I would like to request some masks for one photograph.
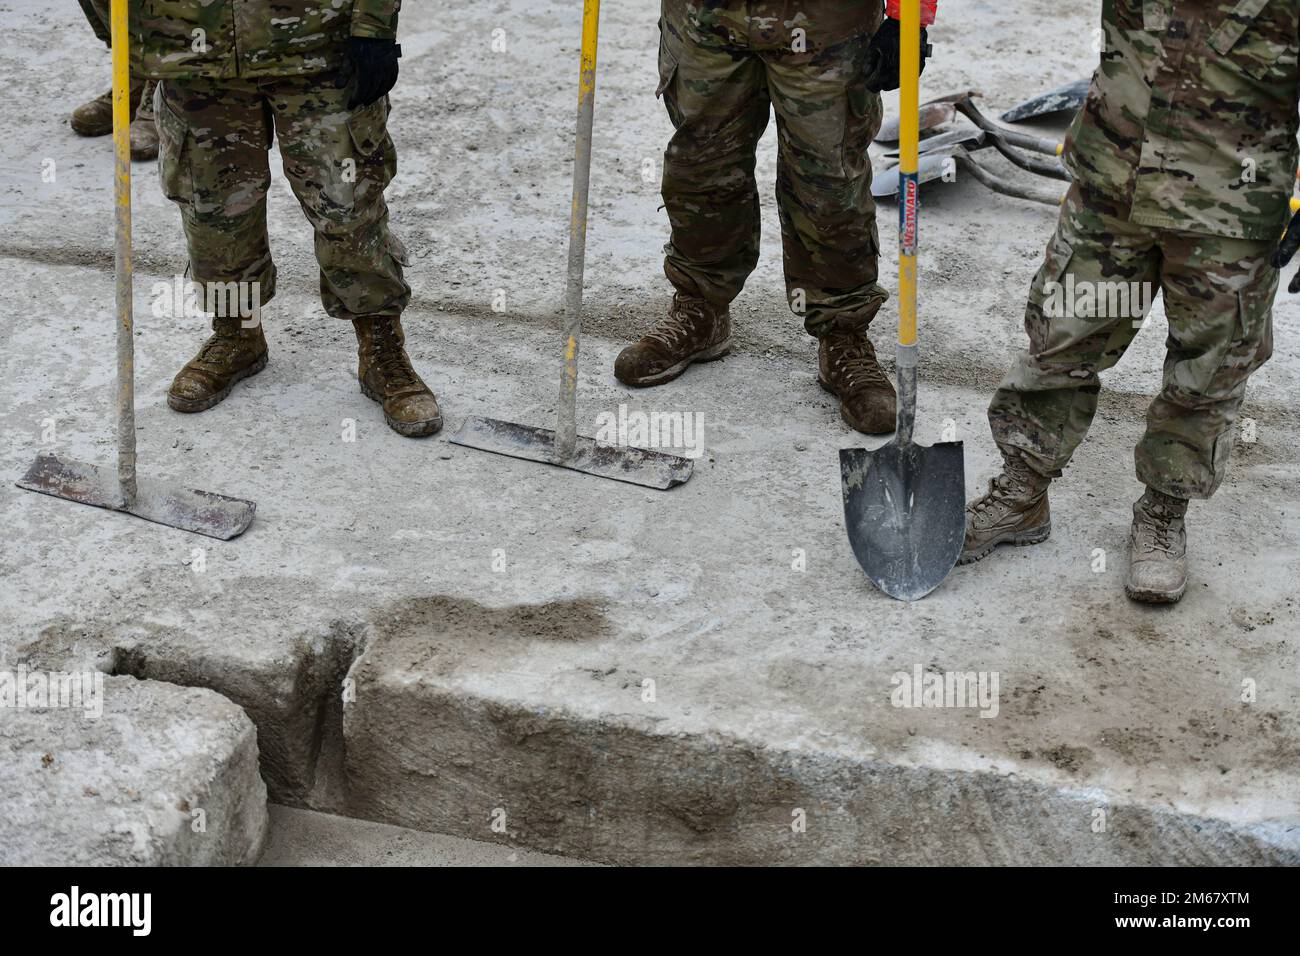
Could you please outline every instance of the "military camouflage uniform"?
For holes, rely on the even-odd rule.
[[[881,97],[867,88],[862,71],[869,41],[883,18],[879,2],[848,3],[816,0],[662,0],[659,89],[676,130],[666,151],[662,190],[672,229],[664,272],[679,290],[722,306],[734,300],[759,257],[759,197],[754,175],[756,146],[775,106],[779,147],[776,191],[783,236],[787,290],[793,309],[804,309],[805,326],[814,336],[835,329],[864,329],[888,295],[877,283],[878,242],[868,148],[881,122]]]
[[[1030,344],[1003,380],[988,412],[993,434],[1005,455],[1021,454],[1040,475],[1057,476],[1083,438],[1096,411],[1100,372],[1116,364],[1136,334],[1143,310],[1070,309],[1060,288],[1096,288],[1099,283],[1149,283],[1163,293],[1169,329],[1163,388],[1148,410],[1146,431],[1136,451],[1137,477],[1151,488],[1177,498],[1207,498],[1221,483],[1231,446],[1230,431],[1244,397],[1246,381],[1272,354],[1272,304],[1278,273],[1266,261],[1286,224],[1297,160],[1298,35],[1300,4],[1290,0],[1104,0],[1103,21],[1106,46],[1086,101],[1068,136],[1065,159],[1075,181],[1030,293],[1025,322]]]
[[[322,300],[331,317],[398,316],[409,301],[410,289],[403,277],[404,249],[389,229],[383,191],[395,173],[395,148],[387,132],[388,98],[354,110],[347,108],[348,91],[334,86],[349,35],[393,39],[401,0],[155,0],[132,8],[133,59],[144,75],[162,79],[155,108],[161,137],[160,176],[164,193],[181,207],[193,277],[200,284],[258,281],[263,304],[275,293],[275,276],[266,229],[266,199],[271,177],[267,152],[278,135],[286,176],[315,231]]]

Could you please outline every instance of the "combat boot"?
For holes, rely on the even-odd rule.
[[[641,387],[661,384],[679,377],[693,362],[705,362],[719,359],[729,352],[731,327],[729,311],[725,306],[715,306],[704,298],[677,291],[667,317],[659,322],[639,340],[623,349],[617,357],[614,367],[615,377],[626,386]]]
[[[168,393],[168,405],[175,410],[187,413],[200,412],[215,406],[227,397],[236,383],[257,373],[266,367],[268,356],[267,346],[260,323],[250,328],[244,328],[240,318],[213,318],[214,333],[175,377]]]
[[[158,156],[159,136],[156,125],[153,101],[157,83],[149,80],[144,86],[135,115],[130,126],[130,152],[132,160],[141,161],[153,160]]]
[[[112,108],[112,89],[78,107],[72,112],[70,120],[71,129],[79,135],[90,137],[109,135],[113,129]],[[129,96],[132,119],[136,115],[146,82],[142,79],[132,77]]]
[[[819,384],[840,399],[841,419],[852,428],[866,434],[886,434],[894,431],[896,424],[896,391],[879,365],[874,347],[865,330],[828,332],[819,339]]]
[[[1150,488],[1133,506],[1134,517],[1130,535],[1128,572],[1125,581],[1125,591],[1131,599],[1146,603],[1175,603],[1184,595],[1187,581],[1186,538],[1184,518],[1188,504],[1188,500],[1173,497]]]
[[[407,437],[428,436],[441,429],[443,421],[436,398],[414,370],[404,348],[404,332],[397,316],[376,316],[353,320],[358,342],[359,367],[358,376],[361,392],[367,397],[381,404],[386,422],[395,431]]]
[[[1003,472],[989,482],[989,492],[967,505],[965,539],[958,563],[965,564],[980,560],[1001,544],[1026,545],[1040,543],[1049,537],[1051,529],[1050,514],[1047,491],[1051,480],[1036,472],[1020,458],[1014,456],[1006,459]]]

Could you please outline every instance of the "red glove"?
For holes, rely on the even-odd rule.
[[[921,12],[920,26],[927,27],[934,23],[936,18],[938,0],[920,0]],[[886,16],[895,19],[901,19],[900,5],[903,0],[886,0]]]

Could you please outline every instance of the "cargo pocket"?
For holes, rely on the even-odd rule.
[[[882,120],[882,97],[868,88],[865,82],[856,82],[846,91],[846,119],[841,158],[842,167],[847,175],[854,177],[871,172],[869,146],[880,128]]]
[[[1050,347],[1052,324],[1064,321],[1070,315],[1062,280],[1075,253],[1071,245],[1058,231],[1049,242],[1043,263],[1033,281],[1028,307],[1026,311],[1025,327],[1030,343],[1031,354],[1038,356]]]
[[[326,217],[345,222],[351,221],[367,206],[381,200],[383,191],[396,173],[396,157],[387,130],[389,106],[387,97],[382,97],[373,103],[353,111],[346,120],[347,140],[341,144],[343,155],[337,157],[332,181],[324,192],[329,203],[324,210]]]
[[[658,66],[659,78],[655,93],[656,97],[662,99],[671,121],[675,129],[680,128],[684,120],[684,116],[680,107],[676,91],[676,81],[678,70],[678,62],[669,48],[661,20],[660,25],[660,38],[658,58]]]
[[[1289,21],[1275,23],[1268,19],[1260,21],[1259,16],[1270,0],[1241,0],[1210,37],[1208,43],[1213,50],[1222,56],[1227,65],[1240,70],[1258,81],[1280,81],[1294,78],[1297,70],[1297,46],[1294,13]],[[1274,19],[1287,17],[1286,11],[1275,11]]]
[[[155,104],[156,125],[159,137],[158,169],[162,192],[169,199],[181,205],[192,206],[194,191],[190,152],[192,138],[185,120],[169,106],[164,95],[165,82],[158,84],[155,93]]]

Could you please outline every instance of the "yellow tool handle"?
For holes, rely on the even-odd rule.
[[[914,346],[917,340],[917,275],[916,252],[918,236],[919,188],[918,176],[919,119],[920,0],[904,0],[901,4],[899,65],[900,69],[899,101],[900,119],[900,233],[898,290],[899,298],[899,345]]]

